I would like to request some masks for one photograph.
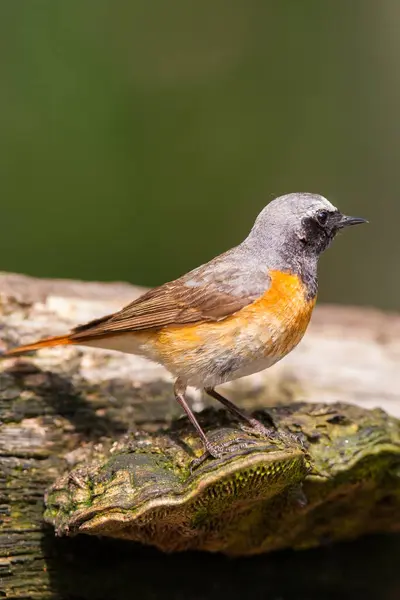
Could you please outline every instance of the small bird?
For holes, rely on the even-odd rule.
[[[261,371],[275,364],[296,347],[306,331],[317,296],[317,260],[340,230],[346,227],[367,222],[364,218],[345,216],[323,196],[309,193],[292,193],[274,199],[259,214],[249,234],[242,243],[175,280],[150,290],[119,311],[74,328],[69,334],[45,339],[6,351],[5,357],[56,345],[81,345],[114,350],[143,356],[162,365],[176,377],[174,388],[175,398],[184,410],[202,440],[206,453],[214,457],[220,457],[225,450],[209,440],[186,401],[185,394],[187,386],[202,388],[237,417],[260,432],[266,432],[264,427],[215,390],[217,385]]]

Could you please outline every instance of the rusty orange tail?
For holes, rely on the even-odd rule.
[[[67,334],[63,336],[57,336],[48,338],[29,344],[16,347],[5,352],[0,354],[1,357],[15,356],[46,347],[50,347],[60,345],[68,345],[74,343]]]

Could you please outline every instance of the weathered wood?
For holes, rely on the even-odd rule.
[[[317,598],[324,597],[324,590],[341,589],[336,569],[353,571],[346,581],[347,593],[367,580],[367,597],[377,579],[380,598],[395,597],[400,585],[397,573],[389,570],[383,559],[400,549],[398,537],[380,537],[339,548],[293,555],[287,554],[238,562],[236,574],[232,577],[232,564],[217,556],[202,555],[164,556],[154,551],[120,541],[92,539],[82,536],[72,539],[56,539],[53,530],[43,524],[43,495],[46,488],[63,472],[96,453],[96,443],[104,450],[125,431],[137,427],[153,430],[165,420],[166,404],[169,418],[180,416],[180,411],[172,397],[168,376],[162,368],[135,357],[83,348],[61,348],[42,351],[32,358],[8,359],[0,362],[0,594],[7,598],[153,598],[162,593],[164,598],[217,598],[223,591],[235,598],[242,598],[252,577],[254,582],[254,597],[266,597],[266,588],[273,595],[288,598],[299,591],[304,573],[303,586],[307,597],[313,597],[309,581],[313,577]],[[304,341],[287,359],[269,371],[226,386],[232,398],[241,399],[242,405],[253,409],[280,401],[351,402],[370,409],[378,405],[394,416],[400,417],[400,317],[373,310],[324,306],[317,309]],[[126,284],[96,284],[62,281],[46,281],[5,274],[0,277],[0,344],[6,347],[50,334],[62,333],[74,325],[115,310],[132,299],[141,291]],[[296,588],[282,582],[291,570],[295,573]],[[193,393],[194,408],[212,404]]]

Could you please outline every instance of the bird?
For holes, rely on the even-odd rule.
[[[2,356],[10,357],[58,345],[79,345],[119,351],[144,357],[164,366],[175,378],[174,395],[200,437],[206,456],[218,458],[227,450],[210,440],[187,402],[186,391],[188,386],[202,389],[255,431],[265,433],[265,426],[214,389],[219,385],[267,369],[282,359],[298,345],[307,329],[317,297],[318,285],[317,265],[320,255],[328,248],[338,232],[347,227],[368,222],[364,218],[346,216],[322,195],[311,193],[290,193],[271,200],[258,215],[247,237],[238,245],[176,279],[149,290],[119,311],[78,326],[65,335],[51,337],[8,350]]]

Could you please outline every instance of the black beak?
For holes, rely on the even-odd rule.
[[[367,223],[369,222],[365,219],[360,217],[354,217],[343,215],[341,215],[341,217],[337,224],[337,226],[339,229],[354,225],[363,224],[363,223]]]

